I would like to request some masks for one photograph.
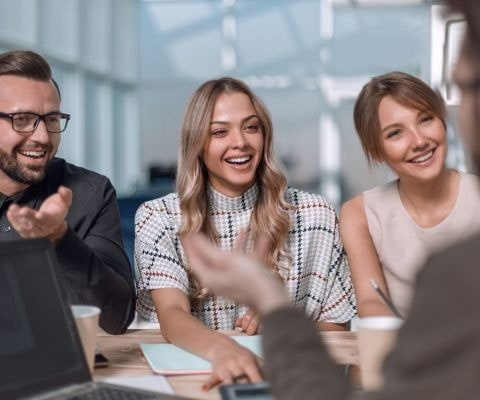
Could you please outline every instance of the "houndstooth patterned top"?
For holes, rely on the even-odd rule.
[[[334,210],[321,196],[289,188],[285,192],[285,200],[294,207],[291,213],[291,222],[286,249],[289,255],[280,260],[279,272],[284,280],[293,303],[304,309],[313,320],[341,323],[349,321],[356,313],[354,294],[345,253],[339,235],[337,218]],[[186,257],[177,233],[181,224],[181,213],[177,194],[173,193],[142,204],[136,213],[135,222],[135,259],[136,281],[138,293],[137,310],[140,318],[149,321],[157,321],[155,309],[150,294],[150,290],[160,288],[176,288],[190,296],[193,290],[188,280]],[[248,228],[251,214],[257,199],[258,189],[255,184],[241,196],[236,198],[226,197],[210,187],[208,192],[210,216],[218,235],[218,244],[225,249],[231,249],[238,234]],[[247,308],[223,297],[210,295],[192,305],[192,313],[212,329],[221,330],[234,329],[235,320],[244,314]]]

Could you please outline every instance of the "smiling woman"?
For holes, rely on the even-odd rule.
[[[428,255],[458,240],[464,239],[480,229],[480,218],[477,211],[480,201],[477,177],[448,169],[445,164],[447,149],[445,115],[445,107],[442,98],[422,81],[405,73],[395,72],[374,78],[363,88],[356,101],[354,113],[355,125],[368,161],[384,162],[396,173],[398,179],[360,194],[344,204],[341,211],[340,227],[348,258],[354,284],[360,316],[391,314],[390,310],[382,301],[370,285],[372,279],[376,281],[383,291],[388,293],[394,304],[404,316],[408,311],[416,274]]]
[[[286,179],[273,157],[272,124],[267,108],[242,81],[231,78],[206,81],[192,96],[187,107],[182,130],[177,178],[177,192],[143,204],[137,212],[135,251],[138,294],[137,310],[141,318],[160,321],[162,332],[170,341],[211,361],[214,373],[207,386],[222,381],[230,384],[236,376],[246,375],[252,382],[261,379],[257,358],[228,337],[215,331],[240,328],[248,334],[256,333],[261,322],[256,312],[225,297],[215,296],[201,286],[189,270],[189,259],[182,244],[182,238],[201,231],[214,243],[225,249],[240,248],[265,262],[273,275],[283,281],[292,301],[325,329],[341,329],[355,314],[355,303],[351,281],[339,233],[335,210],[322,197],[286,187]]]
[[[202,157],[207,171],[210,183],[214,189],[230,197],[239,197],[254,183],[257,168],[262,156],[264,142],[259,119],[249,98],[246,94],[238,92],[224,93],[219,96],[214,106],[211,124],[211,134],[205,145]]]

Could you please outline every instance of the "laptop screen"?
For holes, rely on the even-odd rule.
[[[70,311],[64,300],[56,275],[57,263],[55,253],[47,240],[24,240],[14,242],[0,243],[0,399],[21,398],[56,389],[69,384],[89,381],[90,377]]]

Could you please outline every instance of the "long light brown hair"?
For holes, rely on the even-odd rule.
[[[381,133],[379,117],[379,105],[382,99],[387,96],[391,96],[395,101],[407,107],[422,111],[426,111],[433,114],[440,119],[445,127],[446,110],[444,101],[441,96],[420,79],[406,73],[400,72],[392,72],[386,74],[374,77],[364,86],[358,96],[354,106],[354,119],[355,127],[361,142],[362,147],[369,163],[373,161],[378,162],[382,161],[383,157],[383,151],[381,141]]]
[[[258,187],[258,198],[251,217],[250,226],[250,233],[253,240],[261,235],[267,238],[270,245],[264,261],[274,269],[278,268],[279,258],[283,254],[290,223],[290,219],[288,211],[289,207],[284,198],[284,193],[286,186],[286,177],[279,167],[274,157],[272,139],[273,131],[271,118],[265,105],[251,90],[246,84],[229,76],[205,82],[195,91],[190,99],[186,109],[181,132],[181,139],[176,181],[176,191],[178,195],[183,218],[180,230],[180,235],[199,232],[205,233],[214,243],[218,243],[217,234],[210,218],[207,192],[208,184],[208,172],[202,159],[203,150],[210,134],[210,125],[214,107],[219,96],[224,93],[243,93],[248,96],[259,119],[264,141],[263,154],[256,172],[256,180]]]

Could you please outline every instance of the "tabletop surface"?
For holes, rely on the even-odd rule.
[[[102,332],[97,335],[97,348],[109,359],[109,367],[95,370],[94,377],[125,377],[153,375],[139,347],[139,343],[166,343],[159,330],[145,330],[129,330],[125,335],[112,336]],[[335,332],[322,332],[321,334],[331,355],[337,363],[358,365],[358,352],[355,332]],[[214,389],[206,392],[201,389],[201,385],[208,375],[191,375],[187,376],[170,376],[166,378],[177,395],[188,397],[195,399],[220,400],[218,389]],[[227,335],[243,335],[238,331],[226,331]]]

